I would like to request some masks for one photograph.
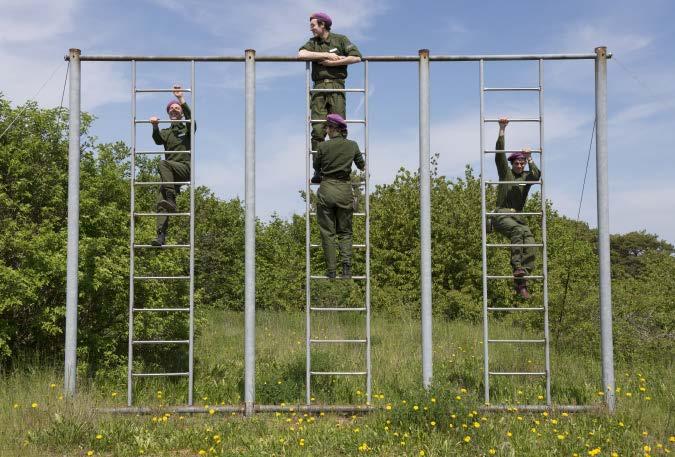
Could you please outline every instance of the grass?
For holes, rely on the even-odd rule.
[[[208,311],[201,316],[196,351],[195,403],[204,407],[206,414],[182,415],[159,412],[154,415],[128,416],[97,414],[96,407],[126,405],[126,368],[105,379],[82,381],[75,401],[62,398],[62,372],[39,360],[24,361],[19,369],[0,377],[0,456],[88,456],[301,455],[467,456],[486,455],[513,456],[664,455],[674,450],[673,413],[675,409],[671,355],[660,364],[650,363],[616,366],[618,409],[613,416],[602,413],[481,413],[483,356],[481,325],[434,320],[434,386],[427,392],[421,389],[420,322],[387,315],[375,315],[372,322],[373,402],[379,409],[371,414],[355,416],[290,412],[259,414],[250,419],[223,413],[207,413],[212,405],[240,403],[242,399],[243,357],[243,316],[239,313]],[[258,404],[302,404],[305,394],[305,314],[261,312],[257,315],[256,396]],[[600,364],[589,351],[552,350],[552,394],[555,404],[602,404]],[[311,386],[316,403],[365,404],[365,385],[362,377],[317,379]],[[135,405],[163,406],[186,403],[186,383],[181,380],[152,379],[135,382]],[[492,386],[492,403],[543,404],[544,385],[539,378],[495,379]],[[354,345],[342,345],[337,350],[321,346],[312,353],[314,370],[362,369],[365,353]],[[313,318],[313,338],[362,338],[364,318],[342,314]],[[542,348],[510,346],[491,351],[491,368],[535,370],[542,366]],[[536,333],[505,320],[491,324],[491,337],[536,338]]]

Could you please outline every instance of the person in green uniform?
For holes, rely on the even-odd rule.
[[[313,160],[313,167],[315,172],[312,182],[321,184],[317,193],[317,221],[319,226],[326,265],[328,279],[335,279],[337,266],[336,247],[339,248],[342,265],[342,279],[351,279],[352,232],[353,200],[351,178],[351,167],[353,162],[360,170],[365,170],[365,161],[357,143],[346,138],[347,134],[347,124],[340,115],[334,113],[327,115],[327,132],[330,140],[318,144],[318,149]]]
[[[497,190],[497,207],[495,212],[507,214],[492,217],[492,222],[495,230],[509,238],[511,244],[534,244],[535,240],[530,229],[526,224],[523,216],[516,214],[523,211],[531,185],[525,183],[529,181],[538,181],[541,176],[540,171],[532,159],[529,148],[513,153],[508,157],[509,165],[505,153],[501,152],[495,154],[495,161],[500,181],[523,181],[523,184],[499,184]],[[526,299],[530,299],[527,282],[523,277],[531,274],[535,265],[535,247],[528,247],[512,246],[511,251],[511,264],[513,272],[516,293]],[[509,122],[508,118],[502,117],[499,121],[499,132],[495,149],[503,151],[505,147],[505,129]],[[530,171],[525,171],[526,163]]]
[[[313,37],[299,49],[298,58],[312,61],[312,71],[311,75],[314,85],[314,89],[344,89],[347,76],[347,66],[361,61],[361,54],[357,47],[345,36],[331,32],[332,20],[326,13],[317,12],[310,16],[310,27]],[[346,119],[346,100],[344,92],[312,92],[310,103],[311,120],[325,119],[328,114],[335,113]],[[316,151],[318,144],[324,140],[326,135],[326,126],[324,122],[317,122],[312,124],[312,151]]]
[[[159,129],[159,118],[153,115],[150,119],[152,126],[152,138],[157,145],[163,145],[166,152],[165,160],[161,160],[158,168],[161,182],[189,182],[191,178],[191,168],[190,153],[180,152],[181,151],[191,151],[191,130],[190,123],[180,122],[183,118],[191,120],[191,112],[189,106],[185,100],[181,86],[176,83],[173,94],[176,98],[169,101],[166,108],[168,115],[172,121],[170,127],[163,129]],[[157,211],[161,213],[176,212],[176,196],[180,191],[180,185],[168,184],[159,186]],[[161,246],[165,243],[170,217],[159,215],[156,220],[157,230],[157,238],[150,243],[154,246]]]

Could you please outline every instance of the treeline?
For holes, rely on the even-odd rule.
[[[40,108],[34,102],[15,109],[0,93],[0,132],[5,130],[22,108],[25,112],[0,140],[0,365],[11,366],[13,356],[29,351],[60,358],[63,345],[67,224],[67,112]],[[90,373],[126,364],[129,293],[129,216],[130,180],[129,147],[122,142],[100,143],[88,133],[94,118],[84,113],[82,122],[78,350],[82,368]],[[672,245],[645,231],[612,236],[612,259],[615,355],[619,358],[652,357],[673,349],[673,291],[675,287],[675,252]],[[480,207],[480,181],[468,166],[460,179],[432,174],[433,307],[439,317],[478,322],[482,312]],[[401,168],[391,184],[379,186],[370,194],[372,305],[374,312],[394,313],[405,319],[415,319],[419,312],[420,262],[418,174]],[[560,216],[548,201],[548,285],[551,329],[554,345],[599,351],[599,320],[596,233],[585,224]],[[198,311],[210,308],[242,310],[244,301],[244,208],[240,199],[220,200],[205,186],[196,189],[195,305]],[[305,307],[305,215],[294,215],[289,221],[275,215],[258,223],[256,243],[257,309],[300,311]],[[136,274],[187,274],[187,249],[137,250]],[[134,298],[137,307],[186,305],[188,284],[138,281]],[[152,338],[185,332],[184,318],[144,314],[136,326],[137,333]],[[314,298],[339,303],[363,300],[363,286],[355,282],[317,285]],[[517,301],[507,281],[491,284],[488,294],[491,306],[511,306]],[[508,251],[497,247],[489,252],[488,271],[497,274],[509,274]],[[136,192],[137,211],[154,211],[156,187],[141,187]],[[189,242],[187,218],[172,218],[169,243]],[[152,217],[136,218],[136,243],[148,243],[155,233]],[[136,171],[139,181],[156,179],[157,159],[138,158]],[[514,327],[541,328],[541,314],[528,317],[519,313],[519,319],[505,315],[499,319],[514,319]],[[312,254],[313,274],[322,274],[321,251],[316,248]],[[533,283],[531,307],[542,304],[542,286]],[[364,221],[355,218],[355,243],[363,243]],[[355,251],[355,275],[363,272],[363,249]],[[542,239],[537,217],[530,221],[536,238]],[[179,207],[187,209],[189,192],[180,193]],[[533,210],[540,204],[536,193],[527,204]],[[313,243],[319,244],[318,232],[312,220]],[[499,235],[491,234],[493,242],[505,242]]]

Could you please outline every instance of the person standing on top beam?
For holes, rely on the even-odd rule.
[[[510,239],[511,244],[534,244],[535,240],[530,229],[526,224],[523,216],[516,214],[523,211],[531,185],[525,182],[540,180],[541,172],[531,158],[530,150],[526,148],[521,151],[510,154],[508,160],[511,164],[510,168],[504,152],[495,153],[495,161],[500,181],[523,181],[523,184],[499,184],[497,191],[497,205],[496,212],[508,214],[492,217],[493,226],[497,232],[502,234]],[[535,264],[535,247],[529,247],[511,246],[511,265],[515,279],[514,285],[516,293],[526,300],[530,298],[526,280],[521,277],[532,274]],[[509,122],[508,118],[503,117],[499,119],[499,132],[495,149],[501,151],[505,150],[505,129]],[[530,171],[524,171],[526,163]]]
[[[314,83],[314,89],[344,89],[347,76],[347,66],[361,61],[361,54],[357,47],[345,36],[331,32],[332,20],[326,13],[318,12],[310,15],[310,27],[313,37],[299,49],[298,58],[312,61],[312,79]],[[346,119],[346,98],[344,92],[313,92],[311,96],[310,107],[311,119],[326,119],[327,114],[335,113]],[[325,140],[326,132],[325,123],[312,123],[312,151],[316,151],[319,143]]]
[[[330,140],[318,144],[318,149],[313,159],[314,176],[311,181],[320,185],[317,195],[317,221],[319,226],[326,265],[328,279],[336,278],[337,261],[336,256],[336,247],[339,248],[342,265],[342,280],[351,278],[353,198],[351,179],[352,161],[361,170],[365,170],[365,161],[357,143],[347,139],[347,124],[339,114],[328,114],[327,119],[327,132]]]
[[[183,119],[191,120],[191,110],[184,97],[180,84],[173,84],[173,94],[176,98],[169,101],[166,108],[168,115],[172,121],[170,127],[160,130],[158,116],[153,116],[149,119],[152,125],[152,138],[157,145],[163,145],[166,152],[165,160],[161,160],[158,168],[161,182],[189,182],[191,178],[191,128],[189,123],[179,121]],[[159,186],[157,209],[159,213],[172,213],[177,211],[176,196],[180,191],[180,185],[168,184]],[[150,243],[154,246],[161,246],[165,244],[168,227],[168,216],[157,216],[157,238]],[[179,151],[190,151],[190,154]],[[196,123],[194,128],[196,132]]]

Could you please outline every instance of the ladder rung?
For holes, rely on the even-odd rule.
[[[135,281],[136,280],[183,280],[190,279],[190,276],[134,276]]]
[[[484,246],[489,247],[543,247],[543,243],[527,244],[519,244],[504,243],[500,244],[487,244]],[[501,213],[504,214],[510,214],[508,213]]]
[[[331,92],[356,92],[365,93],[365,89],[355,88],[347,88],[343,89],[310,89],[310,93]]]
[[[139,185],[139,186],[143,185],[147,186],[158,185],[190,185],[190,181],[177,182],[177,181],[170,182],[154,181],[136,181],[135,180],[134,185]]]
[[[312,375],[367,375],[367,372],[363,371],[364,372],[337,372],[339,371],[333,372],[320,372],[310,371],[311,376]]]
[[[547,341],[544,339],[535,339],[529,340],[521,339],[523,340],[517,339],[488,339],[489,344],[490,343],[544,343]]]
[[[190,340],[134,340],[136,341],[132,341],[132,344],[189,344]]]
[[[186,119],[172,120],[168,119],[170,120],[159,120],[155,122],[159,123],[163,123],[162,124],[178,122],[181,123],[191,123],[191,119]],[[137,124],[149,124],[152,123],[148,120],[135,120],[133,121]]]
[[[365,182],[363,181],[359,181],[361,182],[352,182],[351,185],[353,187],[360,187],[365,185]],[[320,183],[316,183],[310,182],[310,186],[320,186]]]
[[[490,375],[503,376],[530,376],[528,375],[537,376],[545,376],[547,372],[489,372]]]
[[[166,377],[173,376],[189,376],[190,372],[169,372],[165,373],[132,373],[132,376],[137,377],[159,377],[168,376]]]
[[[163,154],[168,153],[172,154],[177,153],[185,154],[189,154],[191,153],[190,149],[185,151],[137,151],[133,154],[139,155],[140,154]]]
[[[190,212],[182,213],[173,213],[145,212],[137,212],[139,213],[134,213],[134,216],[169,216],[173,217],[178,216],[190,216]]]
[[[367,122],[363,119],[349,119],[344,121],[348,124],[352,123],[353,124],[364,124]],[[324,119],[311,119],[310,122],[313,123],[324,123],[327,121]]]
[[[135,312],[189,312],[191,308],[133,308],[134,313]]]
[[[508,213],[500,212],[488,212],[484,213],[488,216],[492,216],[517,215],[542,215],[542,213],[540,212],[506,212]]]
[[[516,277],[512,275],[486,275],[488,276],[484,276],[488,279],[543,279],[543,276],[539,275],[533,275]]]
[[[540,180],[536,181],[484,181],[484,184],[491,185],[508,184],[529,185],[541,184],[543,182]]]
[[[319,343],[317,344],[326,343],[351,343],[360,344],[365,343],[368,341],[365,339],[352,339],[354,340],[346,339],[312,339],[311,338],[310,343]]]
[[[540,118],[509,118],[509,122],[534,122],[538,123],[540,122]],[[498,123],[500,119],[496,118],[487,118],[483,120],[486,123]]]
[[[542,307],[526,307],[522,308],[514,307],[488,307],[487,310],[490,311],[505,311],[509,312],[518,311],[542,311],[545,309]]]
[[[136,89],[135,92],[138,93],[160,93],[164,92],[164,93],[177,91],[176,90],[178,89],[173,88],[169,89]],[[190,93],[192,89],[187,89],[181,88],[180,91]]]
[[[310,307],[311,312],[312,311],[329,311],[333,312],[348,311],[365,311],[368,309],[365,307],[348,308],[334,307]]]
[[[486,92],[495,91],[540,91],[540,87],[500,87],[488,88],[486,87],[482,90]]]
[[[354,216],[365,216],[365,212],[355,212],[351,214]],[[316,212],[309,212],[310,216],[316,216]],[[501,213],[499,214],[503,214],[505,213]],[[520,213],[518,214],[522,214],[524,213]],[[507,212],[506,214],[508,214]]]
[[[352,248],[364,248],[367,246],[364,244],[354,244],[353,243]],[[318,248],[322,246],[318,244],[317,244],[310,244],[310,247],[313,248]]]
[[[339,276],[336,276],[335,280],[346,280],[350,279],[355,280],[362,280],[366,279],[366,276],[352,276],[349,278],[343,278]],[[328,279],[328,277],[324,275],[312,275],[311,274],[310,279]]]
[[[167,245],[158,246],[152,245],[133,245],[134,248],[145,249],[143,248],[152,249],[159,249],[180,248],[188,248],[191,246],[188,244],[169,244]]]
[[[484,150],[485,155],[486,154],[507,153],[518,153],[523,151],[521,150]],[[537,153],[541,154],[542,151],[537,149],[533,149],[528,152],[533,153]]]

